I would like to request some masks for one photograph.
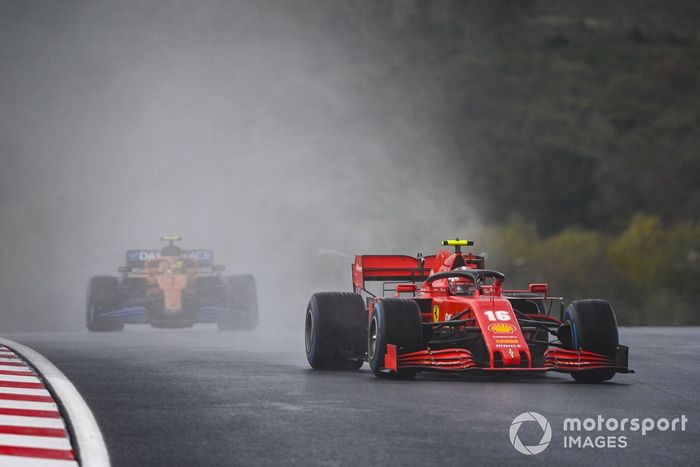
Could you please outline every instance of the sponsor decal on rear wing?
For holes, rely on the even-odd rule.
[[[142,249],[138,250],[127,250],[126,255],[127,267],[134,268],[143,268],[146,261],[160,256],[160,250],[149,250]],[[199,267],[212,267],[214,264],[214,254],[213,250],[207,249],[195,249],[193,250],[182,250],[182,256],[191,258],[197,260]]]

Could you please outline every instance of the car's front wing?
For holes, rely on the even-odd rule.
[[[606,368],[613,369],[620,373],[634,373],[628,367],[628,347],[620,345],[616,350],[615,358],[596,353],[580,350],[576,351],[564,349],[557,347],[551,347],[544,352],[545,362],[544,367],[529,367],[525,366],[511,367],[491,367],[485,366],[474,360],[472,354],[469,350],[461,348],[454,348],[435,350],[427,349],[401,354],[396,345],[388,344],[385,356],[384,368],[390,372],[396,372],[400,369],[415,368],[425,370],[453,372],[459,372],[479,370],[484,371],[529,371],[534,372],[555,371],[568,373],[589,370]]]
[[[215,306],[202,306],[194,312],[177,312],[163,317],[159,321],[178,321],[196,323],[216,323],[224,320],[247,315],[246,311]],[[131,306],[117,309],[99,314],[101,318],[126,324],[146,324],[156,321],[147,308],[142,306]]]

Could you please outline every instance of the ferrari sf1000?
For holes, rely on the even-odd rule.
[[[373,255],[356,256],[352,266],[353,292],[334,292],[316,293],[311,298],[305,314],[305,343],[308,362],[314,369],[359,369],[366,360],[376,376],[410,378],[420,371],[465,372],[537,372],[554,371],[570,373],[577,382],[599,382],[609,380],[617,373],[628,373],[628,347],[619,344],[616,317],[610,304],[603,300],[576,300],[565,307],[562,298],[548,296],[548,284],[530,284],[526,290],[504,290],[504,273],[485,268],[484,257],[460,251],[474,242],[456,239],[441,242],[446,246],[454,246],[454,253],[444,249],[431,256]],[[365,284],[370,281],[383,281],[381,294],[368,291]]]

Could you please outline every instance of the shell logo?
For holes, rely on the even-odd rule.
[[[509,334],[514,332],[515,331],[515,327],[509,324],[505,323],[495,323],[488,326],[488,329],[495,333],[502,334]]]

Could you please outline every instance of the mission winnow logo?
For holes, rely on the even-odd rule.
[[[573,417],[564,419],[562,426],[563,440],[561,446],[566,449],[624,449],[629,445],[631,436],[646,436],[653,431],[664,432],[685,432],[688,421],[687,415],[672,418],[627,417],[621,418],[599,416],[580,418]],[[524,412],[514,418],[509,429],[509,439],[515,450],[524,455],[535,455],[541,453],[551,445],[553,434],[552,427],[547,418],[536,412]],[[522,441],[521,437],[528,440],[539,439],[539,442],[526,444]]]

